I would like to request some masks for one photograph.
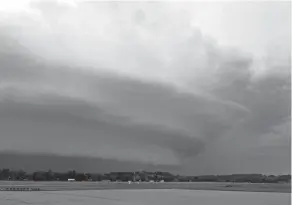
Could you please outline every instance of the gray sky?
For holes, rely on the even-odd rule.
[[[68,156],[86,156],[114,160],[179,167],[183,173],[194,174],[212,174],[253,172],[272,173],[285,173],[290,171],[290,133],[291,124],[290,106],[291,86],[290,75],[291,15],[290,2],[202,3],[198,2],[188,3],[110,3],[75,1],[41,1],[37,2],[19,1],[17,6],[0,0],[0,151],[14,151],[30,153],[51,153]]]

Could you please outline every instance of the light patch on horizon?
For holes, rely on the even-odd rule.
[[[290,148],[287,144],[290,140],[290,90],[290,28],[290,10],[285,8],[290,3],[219,3],[202,2],[184,3],[136,3],[98,2],[39,1],[15,9],[7,8],[4,15],[0,15],[0,131],[1,138],[0,151],[44,152],[65,155],[77,155],[165,165],[177,165],[186,173],[265,172],[288,172],[290,168]],[[278,30],[279,34],[273,34],[272,29]],[[278,52],[268,49],[276,47]],[[246,17],[246,11],[251,12]]]

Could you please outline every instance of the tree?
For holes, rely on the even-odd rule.
[[[71,170],[69,171],[68,172],[68,178],[75,179],[76,177],[76,171],[75,170]]]
[[[50,168],[46,173],[46,180],[50,181],[54,180],[54,174]]]
[[[46,179],[46,172],[34,172],[33,175],[33,180],[36,181],[45,181]]]
[[[23,180],[25,178],[26,172],[21,169],[17,171],[19,172],[16,173],[16,179],[19,180]]]
[[[8,179],[10,175],[10,169],[4,168],[1,172],[1,177],[0,175],[1,179],[2,180],[8,180]]]

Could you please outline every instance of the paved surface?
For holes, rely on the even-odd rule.
[[[228,191],[224,192],[220,191],[210,191],[188,190],[88,190],[86,191],[63,191],[53,192],[49,191],[31,192],[0,192],[0,204],[3,205],[97,205],[95,204],[102,205],[290,205],[290,195],[286,193],[260,193]]]
[[[20,187],[35,188],[40,188],[41,191],[56,191],[79,190],[94,190],[117,189],[177,189],[200,190],[209,190],[232,191],[238,191],[261,192],[272,192],[287,193],[291,193],[291,184],[262,184],[228,183],[210,183],[206,182],[182,183],[140,183],[138,184],[134,183],[130,184],[126,183],[118,183],[96,182],[45,182],[23,181],[0,181],[0,189],[3,188],[12,187],[16,188]]]

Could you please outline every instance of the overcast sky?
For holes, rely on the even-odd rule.
[[[147,3],[60,1],[8,1],[0,0],[0,151],[14,151],[30,153],[51,153],[69,156],[87,156],[112,160],[136,162],[148,164],[178,166],[183,173],[202,174],[245,173],[249,172],[274,173],[285,173],[290,172],[291,81],[290,76],[291,52],[291,5],[287,2],[231,2]]]

